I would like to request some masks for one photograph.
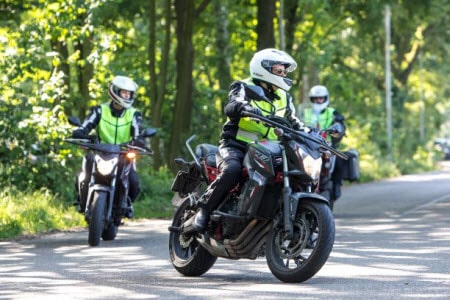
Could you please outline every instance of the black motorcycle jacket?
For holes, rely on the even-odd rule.
[[[101,119],[101,106],[100,105],[91,107],[87,116],[82,124],[82,126],[78,128],[73,132],[72,136],[76,138],[88,135],[91,131],[97,127]],[[142,117],[141,112],[135,111],[131,125],[130,129],[131,131],[131,136],[133,140],[137,139],[141,129],[142,123]],[[111,112],[114,117],[119,118],[123,116],[125,112],[125,109],[117,110],[113,108],[112,101],[109,107]]]
[[[233,146],[240,146],[244,150],[246,146],[245,142],[237,141],[236,138],[239,128],[239,123],[241,118],[241,114],[245,107],[251,105],[245,95],[245,83],[241,81],[235,81],[231,84],[228,99],[228,103],[224,106],[224,111],[228,118],[222,129],[221,138],[223,144]],[[293,102],[292,96],[286,92],[286,96],[288,104],[286,108],[285,117],[291,123],[295,129],[299,130],[303,128],[303,124],[295,115],[295,108]],[[267,98],[271,100],[276,99],[277,95],[263,88]],[[260,86],[260,82],[253,80],[253,84]]]

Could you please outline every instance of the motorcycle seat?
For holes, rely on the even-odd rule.
[[[212,167],[216,167],[216,160],[215,156],[218,151],[218,146],[217,146],[210,144],[203,143],[198,145],[195,152],[198,157],[200,158],[204,158],[205,161],[207,165]]]

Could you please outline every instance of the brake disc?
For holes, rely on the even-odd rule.
[[[276,236],[275,243],[278,247],[278,251],[280,258],[287,259],[294,259],[299,257],[303,250],[307,247],[309,243],[310,231],[310,226],[309,222],[303,219],[298,219],[293,223],[294,229],[294,237],[291,239],[284,239],[283,229],[281,227]]]

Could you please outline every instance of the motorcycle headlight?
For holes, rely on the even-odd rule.
[[[96,156],[95,158],[97,169],[97,170],[101,175],[105,176],[110,175],[113,171],[115,167],[118,163],[118,157],[115,157],[109,160],[103,160],[100,156]]]
[[[301,148],[298,148],[299,156],[302,158],[303,162],[304,170],[311,178],[313,181],[319,180],[322,164],[322,159],[323,158],[319,157],[315,159]]]
[[[127,158],[131,160],[136,158],[136,153],[134,152],[128,152],[126,155]]]

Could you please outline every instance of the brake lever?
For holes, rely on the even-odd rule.
[[[135,150],[141,152],[141,154],[154,154],[154,151],[152,149],[145,147],[141,147],[128,144],[126,144],[122,145],[126,147],[126,148]]]

